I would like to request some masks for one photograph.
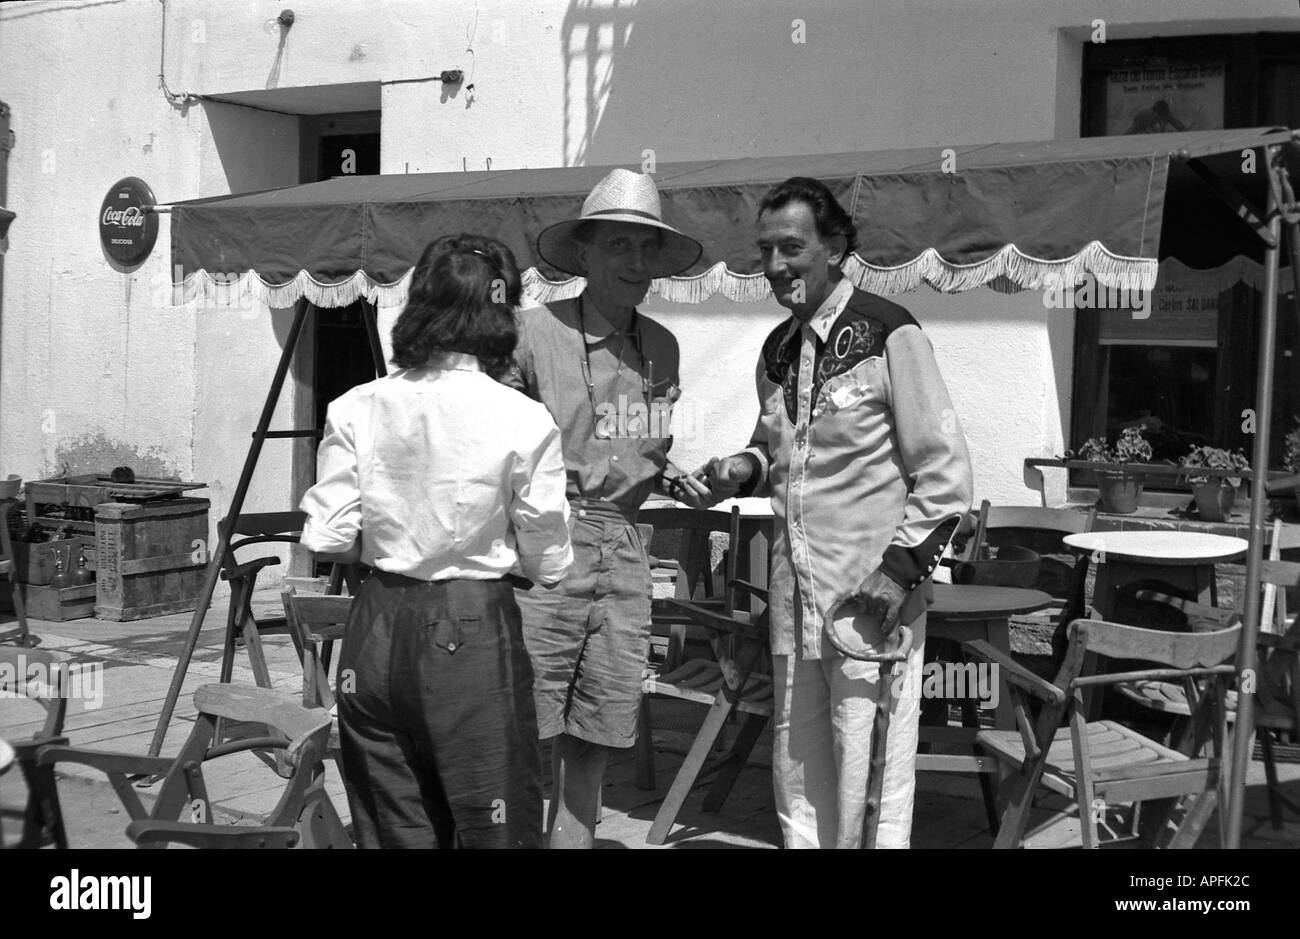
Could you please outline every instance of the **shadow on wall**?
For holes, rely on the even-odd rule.
[[[220,172],[230,193],[249,192],[297,184],[299,180],[299,116],[283,115],[232,104],[205,101],[202,105],[215,147]],[[218,195],[214,182],[204,178],[201,196]]]
[[[826,85],[828,62],[859,63],[863,39],[875,35],[871,5],[854,0],[829,0],[801,14],[784,3],[753,0],[716,0],[707,4],[669,0],[571,0],[562,23],[562,52],[565,81],[564,130],[565,165],[638,165],[651,150],[657,162],[744,157],[778,153],[831,152],[897,145],[897,141],[870,139],[874,121],[845,121]]]
[[[612,86],[615,58],[621,59],[631,34],[636,0],[623,3],[612,0],[573,0],[565,15],[562,26],[562,54],[564,58],[565,94],[563,128],[565,166],[575,166],[590,163],[589,157],[593,139]]]
[[[64,440],[56,449],[53,468],[47,464],[43,472],[45,477],[94,473],[106,473],[117,467],[128,466],[140,477],[164,478],[179,477],[175,464],[161,448],[152,448],[144,451],[127,443],[110,439],[101,433]]]

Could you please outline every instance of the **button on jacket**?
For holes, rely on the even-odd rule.
[[[352,547],[360,532],[362,561],[372,567],[424,581],[499,578],[513,572],[548,585],[560,580],[572,562],[559,431],[544,407],[482,373],[474,356],[451,354],[438,357],[429,368],[403,370],[351,389],[329,405],[324,438],[318,454],[318,480],[300,503],[307,516],[301,543],[314,552],[340,553]]]
[[[757,386],[762,409],[747,453],[755,471],[741,494],[770,495],[776,520],[771,579],[772,652],[792,656],[798,643],[805,658],[836,654],[821,634],[827,612],[877,567],[909,592],[900,621],[908,623],[924,612],[929,577],[972,499],[972,473],[966,442],[927,338],[905,308],[857,289],[842,279],[807,325],[792,317],[778,326],[765,341],[757,370]]]

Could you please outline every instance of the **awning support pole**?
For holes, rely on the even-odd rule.
[[[209,606],[229,549],[230,538],[241,511],[273,415],[311,304],[304,298],[295,303],[295,314],[246,459],[223,524],[218,524],[218,543],[209,561],[203,589],[198,601],[148,752],[151,757],[159,755]]]
[[[378,329],[376,306],[368,300],[362,299],[362,318],[364,322],[375,371],[377,377],[385,377],[387,372],[380,335]]]
[[[1236,660],[1239,693],[1234,731],[1228,796],[1225,847],[1234,849],[1240,847],[1244,809],[1245,779],[1252,755],[1254,695],[1246,690],[1256,686],[1256,646],[1261,616],[1261,567],[1264,538],[1264,514],[1268,503],[1266,486],[1252,485],[1250,516],[1250,534],[1246,568],[1244,619]],[[1252,461],[1253,479],[1266,480],[1269,452],[1276,338],[1277,298],[1281,217],[1277,200],[1276,178],[1271,178],[1268,194],[1268,232],[1271,237],[1266,253],[1263,310],[1261,319],[1255,433]],[[1277,157],[1281,147],[1272,146],[1267,149],[1267,170],[1270,174],[1286,172]]]

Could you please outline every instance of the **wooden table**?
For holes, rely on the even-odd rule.
[[[1006,654],[1011,654],[1009,617],[1013,615],[1035,612],[1053,605],[1056,601],[1044,591],[1018,588],[934,583],[934,601],[927,611],[927,637],[952,640],[960,642],[982,639]],[[995,725],[1000,729],[1016,729],[1011,699],[1005,688],[1000,689],[998,704],[995,710]]]
[[[948,639],[960,642],[982,639],[1009,655],[1011,651],[1009,618],[1013,615],[1038,611],[1056,603],[1050,594],[1037,590],[1002,587],[934,583],[933,602],[927,610],[926,638]],[[997,832],[998,820],[995,792],[990,776],[998,772],[995,761],[979,752],[974,739],[979,730],[979,706],[970,688],[961,699],[962,727],[956,728],[947,726],[947,706],[943,705],[941,725],[923,723],[919,730],[919,749],[916,762],[916,771],[977,773],[991,832]],[[1015,729],[1014,707],[1003,681],[999,678],[998,700],[993,721],[999,729]]]
[[[1087,555],[1095,565],[1096,574],[1092,605],[1105,620],[1112,620],[1118,591],[1126,585],[1145,580],[1161,580],[1176,590],[1201,603],[1216,605],[1215,564],[1239,559],[1247,552],[1248,542],[1240,538],[1203,533],[1172,531],[1096,531],[1065,536],[1064,543],[1072,549]]]

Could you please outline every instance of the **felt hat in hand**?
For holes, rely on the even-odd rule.
[[[625,222],[658,229],[662,234],[662,246],[655,256],[647,259],[652,279],[671,276],[684,272],[698,260],[703,250],[701,244],[662,221],[660,197],[652,177],[617,167],[595,186],[584,202],[580,217],[560,222],[543,230],[538,240],[538,253],[547,263],[564,272],[581,276],[587,275],[578,256],[576,233],[583,223],[597,221]]]
[[[862,661],[890,662],[905,659],[912,644],[912,633],[909,627],[900,624],[888,637],[883,633],[881,619],[873,612],[868,612],[856,598],[850,597],[842,600],[829,611],[823,627],[823,635],[835,650],[846,657]]]

